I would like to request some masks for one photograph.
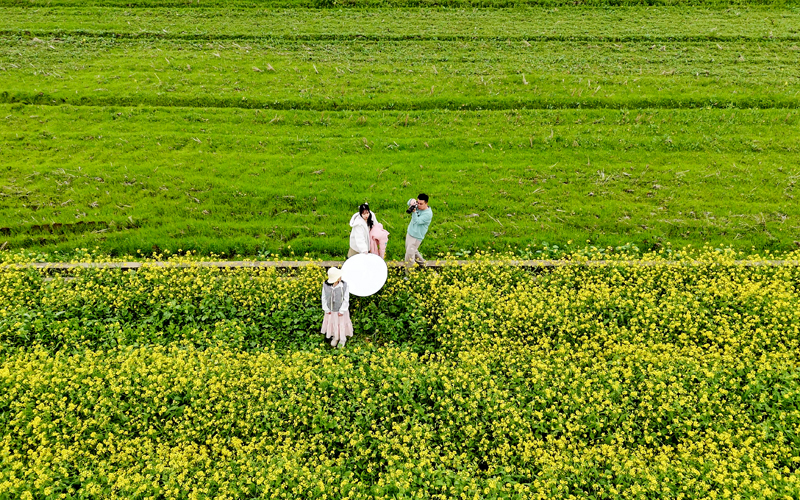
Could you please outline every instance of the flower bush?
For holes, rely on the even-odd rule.
[[[479,256],[474,265],[418,271],[408,282],[393,274],[380,295],[352,303],[357,335],[345,349],[330,349],[319,335],[321,268],[313,266],[285,274],[274,270],[219,270],[176,259],[171,267],[146,266],[133,274],[107,269],[84,269],[53,279],[39,271],[11,266],[25,259],[10,259],[0,271],[0,497],[15,498],[396,498],[796,498],[800,488],[800,331],[799,269],[795,266],[742,266],[734,253],[703,250],[648,255],[638,261],[616,253],[603,266],[586,263],[540,271],[495,263],[496,256]]]

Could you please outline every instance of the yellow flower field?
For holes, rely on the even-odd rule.
[[[146,267],[134,273],[90,268],[60,278],[8,265],[26,261],[21,255],[8,260],[0,273],[0,498],[797,498],[800,488],[800,269],[795,266],[734,266],[741,255],[704,250],[643,256],[641,262],[617,253],[608,265],[586,265],[539,271],[492,263],[486,256],[471,266],[421,270],[408,282],[393,274],[380,295],[350,303],[357,335],[343,350],[330,349],[318,333],[321,314],[319,295],[324,269],[313,266],[290,273],[267,270],[220,271],[173,259],[189,267]],[[797,253],[768,258],[798,259]]]

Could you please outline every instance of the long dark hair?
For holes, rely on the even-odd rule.
[[[367,202],[359,206],[358,210],[359,216],[365,211],[368,211],[370,215],[369,216],[366,222],[367,222],[368,228],[371,230],[373,226],[373,220],[372,213]]]

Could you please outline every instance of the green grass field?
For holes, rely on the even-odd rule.
[[[460,10],[138,9],[50,7],[5,9],[0,44],[0,238],[7,248],[69,252],[78,247],[95,248],[112,255],[182,249],[223,255],[308,254],[319,257],[339,257],[347,251],[348,220],[358,204],[368,200],[391,233],[389,255],[400,257],[405,227],[404,202],[420,192],[430,193],[436,217],[424,248],[428,254],[541,242],[619,245],[631,242],[648,249],[669,242],[784,250],[794,248],[800,235],[794,188],[800,172],[797,161],[800,47],[799,12],[792,8],[669,8]]]

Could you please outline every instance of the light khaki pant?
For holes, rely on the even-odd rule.
[[[406,236],[405,249],[405,266],[407,270],[413,266],[415,261],[423,266],[427,263],[418,250],[422,242],[422,240],[417,239],[407,234]]]
[[[359,252],[351,248],[350,247],[347,257],[349,258],[353,256],[358,254]]]

